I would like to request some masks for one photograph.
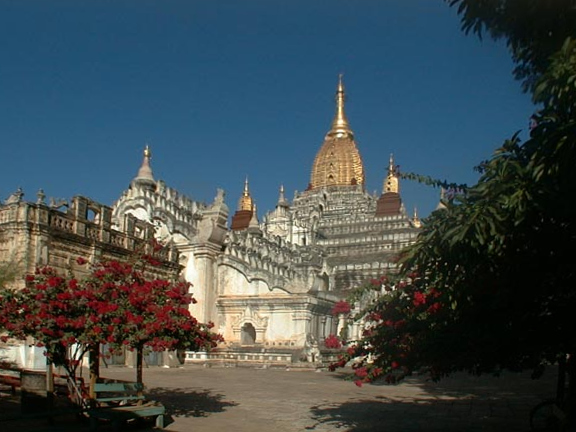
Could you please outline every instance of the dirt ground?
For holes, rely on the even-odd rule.
[[[529,430],[529,410],[540,401],[553,396],[555,375],[551,369],[541,380],[531,380],[528,373],[507,373],[499,377],[485,376],[480,377],[458,374],[435,383],[422,376],[411,377],[397,385],[374,384],[357,387],[340,373],[309,370],[234,368],[186,366],[174,369],[150,368],[144,370],[144,380],[149,398],[163,403],[167,410],[165,431],[202,432],[226,431],[245,432],[334,431],[345,432],[384,431],[388,432],[445,431],[489,431],[524,432]],[[0,432],[89,431],[88,424],[73,413],[55,416],[51,425],[45,417],[22,416],[20,396],[2,392],[0,396]],[[128,368],[108,368],[101,371],[103,377],[131,381],[135,380],[135,370]],[[122,430],[148,431],[153,429],[153,422],[139,423],[134,422],[125,426]],[[60,410],[70,408],[63,396],[55,401]],[[102,423],[97,430],[110,431],[110,425]]]

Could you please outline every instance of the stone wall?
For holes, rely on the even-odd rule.
[[[38,266],[49,265],[61,273],[72,271],[76,277],[81,278],[87,275],[90,270],[88,266],[77,265],[77,258],[81,257],[92,263],[104,260],[125,260],[137,253],[152,253],[152,246],[150,242],[154,235],[154,227],[129,215],[125,218],[124,231],[113,229],[111,221],[112,209],[85,197],[76,196],[69,205],[56,208],[41,202],[33,203],[17,200],[0,206],[0,262],[15,265],[20,275],[14,283],[15,288],[24,287],[24,275],[33,273]],[[26,368],[45,368],[45,359],[42,349],[13,341],[9,344],[0,344],[0,357]],[[160,266],[150,267],[146,270],[152,277],[167,278],[176,278],[182,269],[178,263],[178,252],[174,249],[168,249],[154,256],[161,262]]]

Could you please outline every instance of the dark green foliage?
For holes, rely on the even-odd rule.
[[[576,358],[576,207],[576,38],[561,39],[548,47],[549,40],[540,43],[538,34],[550,24],[548,12],[542,11],[542,23],[535,23],[531,33],[535,40],[524,46],[524,21],[531,17],[538,21],[537,8],[568,7],[566,1],[522,0],[497,1],[455,0],[450,4],[459,6],[465,29],[479,34],[486,29],[494,36],[507,38],[519,65],[534,67],[533,98],[543,108],[534,115],[534,126],[527,141],[523,144],[516,133],[477,168],[481,175],[477,183],[445,203],[446,209],[436,211],[426,220],[416,243],[403,254],[399,275],[392,280],[376,280],[360,288],[354,299],[373,299],[359,315],[366,322],[363,337],[351,345],[343,358],[332,367],[339,367],[354,358],[358,384],[384,375],[391,382],[415,370],[426,368],[437,378],[459,370],[480,373],[532,367],[539,371],[541,364],[570,356]],[[568,362],[571,387],[568,393],[572,408],[576,406],[576,361]],[[411,175],[429,184],[451,186],[445,182]],[[522,4],[527,10],[514,11]],[[566,8],[567,19],[574,13]]]

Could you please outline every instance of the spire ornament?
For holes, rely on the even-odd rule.
[[[136,177],[135,180],[141,182],[155,184],[155,180],[153,174],[150,164],[150,160],[152,156],[150,148],[148,144],[146,144],[143,154],[144,156],[143,161]]]
[[[397,167],[394,163],[393,154],[390,154],[390,156],[387,176],[384,182],[383,193],[399,193],[399,187],[398,172]]]
[[[423,225],[422,224],[417,212],[417,208],[415,206],[412,220],[414,227],[419,228]]]
[[[360,154],[354,139],[354,135],[350,127],[344,110],[345,94],[342,76],[340,74],[336,95],[336,112],[330,129],[325,136],[324,141],[313,163],[308,191],[325,187],[358,186],[363,189],[365,184],[364,167]]]
[[[256,204],[253,204],[252,212],[252,216],[249,223],[249,227],[252,228],[259,228],[259,224],[257,214],[257,209]]]
[[[279,196],[277,204],[277,207],[289,207],[289,204],[285,197],[285,192],[283,184],[281,184],[280,187],[279,192]]]
[[[244,188],[243,193],[239,201],[238,206],[238,210],[241,211],[243,210],[248,211],[252,211],[253,209],[254,204],[250,194],[249,189],[248,177],[246,177],[244,185]]]
[[[346,97],[343,82],[343,74],[340,74],[335,98],[336,104],[336,112],[330,130],[327,134],[327,137],[342,137],[347,136],[353,140],[353,133],[349,125],[344,109]]]

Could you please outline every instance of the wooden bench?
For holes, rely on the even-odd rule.
[[[20,371],[5,369],[0,369],[0,391],[8,390],[12,395],[16,395],[16,388],[21,386]]]
[[[96,407],[88,409],[88,413],[90,420],[90,430],[97,430],[98,420],[107,420],[111,422],[115,430],[119,430],[120,424],[128,420],[140,418],[155,417],[155,424],[157,428],[164,428],[164,421],[165,407],[160,403],[153,401],[146,401],[142,393],[143,385],[135,383],[96,383],[95,387],[96,399],[95,397]]]

